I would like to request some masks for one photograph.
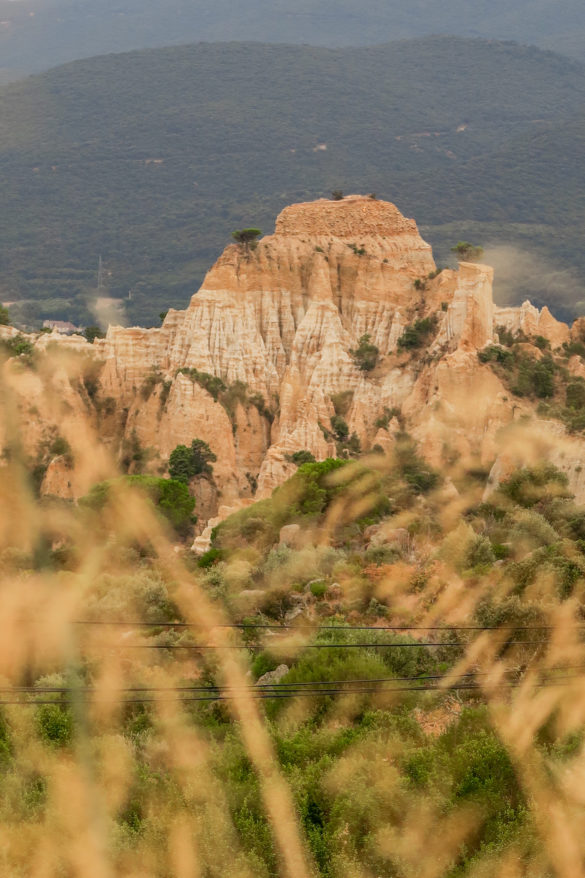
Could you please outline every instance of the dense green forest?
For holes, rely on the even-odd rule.
[[[514,243],[562,268],[572,268],[556,310],[569,314],[579,300],[585,259],[580,243],[585,219],[583,165],[585,66],[553,54],[508,43],[439,37],[368,48],[343,50],[250,44],[202,45],[143,51],[76,62],[4,87],[0,92],[0,182],[3,210],[0,219],[0,299],[30,302],[13,311],[24,321],[54,316],[89,322],[88,303],[95,294],[99,255],[103,257],[105,294],[126,299],[130,320],[155,323],[162,308],[184,305],[235,229],[254,224],[269,233],[278,211],[288,203],[322,196],[333,190],[376,192],[416,219],[444,262],[454,241],[470,236],[481,244]],[[538,277],[526,292],[536,301],[549,298]]]
[[[247,40],[329,46],[370,45],[393,40],[441,34],[517,40],[585,59],[585,6],[576,0],[517,0],[512,4],[503,0],[447,0],[437,3],[432,0],[360,0],[295,0],[250,0],[242,5],[229,0],[95,0],[21,0],[0,0],[0,43],[0,76],[14,76],[24,72],[38,71],[60,63],[100,54],[189,42]]]

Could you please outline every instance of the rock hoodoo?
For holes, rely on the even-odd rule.
[[[436,269],[430,246],[420,237],[415,221],[405,218],[394,205],[368,197],[351,196],[339,201],[322,200],[289,206],[277,217],[275,233],[260,240],[255,248],[230,244],[215,264],[185,311],[170,310],[161,329],[110,327],[106,337],[86,350],[103,363],[99,381],[99,397],[126,413],[123,422],[115,418],[101,431],[110,444],[132,441],[149,450],[152,467],[162,466],[175,446],[199,438],[208,443],[218,458],[214,468],[222,505],[239,499],[266,496],[296,469],[289,456],[305,448],[318,459],[335,454],[353,433],[363,450],[389,447],[400,420],[434,464],[446,453],[475,456],[486,463],[495,459],[498,431],[525,412],[528,405],[511,398],[496,375],[478,359],[477,351],[497,341],[500,328],[543,336],[555,348],[571,337],[569,328],[526,302],[521,308],[496,308],[492,296],[492,270],[484,265],[462,263],[457,271]],[[366,334],[379,352],[374,368],[365,368],[355,351]],[[331,422],[336,415],[346,423],[342,436]]]

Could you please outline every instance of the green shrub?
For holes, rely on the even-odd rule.
[[[142,805],[138,799],[132,798],[121,811],[118,817],[118,823],[122,826],[133,836],[139,836],[143,834],[145,820]]]
[[[578,563],[561,555],[553,557],[553,565],[556,569],[558,580],[558,597],[562,600],[569,598],[572,594],[575,586],[577,582],[585,578],[585,568]]]
[[[500,346],[491,345],[478,351],[478,358],[481,363],[497,363],[508,369],[513,368],[515,360],[513,353]]]
[[[262,234],[260,229],[254,227],[250,227],[240,230],[236,230],[232,233],[232,237],[237,243],[242,245],[246,248],[250,248],[254,249],[255,245],[257,245],[257,240]]]
[[[236,411],[239,404],[245,409],[248,404],[248,399],[247,386],[244,382],[237,380],[223,390],[218,397],[219,401],[226,411],[232,424],[232,429],[235,434],[236,428]]]
[[[585,408],[585,382],[581,381],[571,381],[566,388],[566,407],[573,409],[581,409]]]
[[[490,364],[496,373],[506,384],[514,395],[542,399],[551,398],[555,392],[555,374],[558,370],[553,359],[549,353],[539,359],[524,354],[516,347],[506,349],[500,345],[491,345],[478,352],[480,362]]]
[[[305,463],[311,463],[316,461],[315,457],[309,450],[303,449],[304,450],[299,450],[291,454],[287,454],[286,457],[287,460],[299,466]]]
[[[496,330],[495,330],[501,345],[508,347],[512,347],[516,340],[514,335],[511,330],[508,329],[503,326],[496,326]]]
[[[143,475],[133,475],[96,484],[86,496],[80,499],[80,505],[96,511],[102,510],[110,498],[110,492],[118,486],[127,485],[143,491],[159,512],[168,522],[179,536],[187,538],[192,531],[192,526],[196,519],[193,513],[195,502],[194,498],[190,496],[187,485],[180,481]]]
[[[518,358],[516,381],[511,389],[516,396],[535,396],[541,399],[552,397],[556,388],[554,380],[555,368],[554,361],[548,356],[539,361],[528,357]]]
[[[468,261],[472,262],[481,260],[484,252],[483,248],[465,241],[459,241],[451,250],[456,256],[459,261]]]
[[[340,492],[340,487],[331,485],[329,475],[345,464],[343,460],[329,458],[322,462],[306,463],[301,466],[294,477],[290,480],[293,488],[298,490],[298,498],[293,510],[301,516],[312,516],[320,514],[328,507],[331,501]]]
[[[222,379],[205,372],[201,372],[194,368],[189,368],[185,367],[178,370],[176,374],[183,374],[190,378],[193,382],[198,384],[208,392],[212,396],[214,400],[218,401],[220,393],[228,389]]]
[[[57,435],[49,447],[49,453],[53,456],[69,456],[73,453],[71,447],[68,441],[64,437]]]
[[[7,766],[11,759],[13,750],[10,738],[9,729],[4,717],[0,713],[0,768]]]
[[[350,457],[357,458],[361,453],[361,442],[355,431],[348,438],[342,441],[338,441],[336,444],[336,448],[338,456],[345,459]]]
[[[573,342],[563,344],[563,347],[567,356],[571,356],[575,355],[579,356],[585,360],[585,346],[582,342],[578,342],[573,341]]]
[[[105,333],[99,326],[95,325],[91,325],[84,328],[83,334],[89,343],[92,345],[96,338],[100,339],[105,337]]]
[[[510,533],[510,539],[513,545],[521,539],[530,541],[535,548],[550,545],[558,540],[559,536],[550,523],[540,514],[532,509],[523,509],[517,511],[514,517],[514,524]]]
[[[135,473],[141,473],[148,458],[148,452],[141,444],[135,429],[133,429],[130,437],[124,438],[122,446],[123,453],[121,461],[122,466],[127,472],[131,467]]]
[[[576,433],[585,431],[585,412],[581,411],[577,412],[571,409],[562,413],[562,419],[569,433]]]
[[[158,479],[154,477],[149,477],[149,481],[145,483],[146,477],[130,477],[130,479],[142,479],[142,482],[135,482],[141,487],[145,487],[156,506],[161,513],[180,536],[187,537],[191,532],[196,519],[193,513],[195,506],[195,500],[190,495],[186,485],[173,479]]]
[[[370,546],[363,555],[364,561],[367,565],[372,564],[379,566],[383,564],[390,564],[395,562],[400,559],[401,553],[398,547],[394,545],[382,545],[378,546]]]
[[[324,513],[330,504],[343,487],[331,483],[330,475],[338,469],[346,465],[346,461],[331,458],[321,462],[303,463],[290,479],[274,491],[271,498],[257,502],[248,508],[238,511],[215,528],[212,534],[212,543],[214,547],[228,549],[251,543],[258,548],[268,550],[277,541],[280,528],[286,524],[308,518],[316,518]]]
[[[44,777],[36,773],[34,773],[25,780],[22,791],[22,799],[25,810],[27,820],[38,820],[47,802],[47,782]]]
[[[0,325],[9,325],[11,321],[9,312],[7,308],[1,305],[0,306]]]
[[[500,601],[494,595],[488,594],[478,605],[475,616],[478,625],[490,627],[506,626],[510,628],[513,634],[517,625],[520,634],[522,628],[529,627],[545,626],[549,623],[545,620],[545,610],[539,605],[530,604],[517,595],[509,596]]]
[[[260,415],[266,418],[271,424],[274,419],[274,415],[267,407],[264,397],[259,393],[254,393],[249,396],[247,401],[256,408]]]
[[[34,344],[23,335],[20,334],[11,338],[5,338],[0,341],[0,347],[4,349],[9,357],[19,357],[21,356],[29,357],[34,353]]]
[[[370,371],[374,369],[377,364],[379,355],[379,349],[372,343],[370,334],[367,333],[360,337],[357,348],[349,351],[357,367],[362,371]]]
[[[436,315],[432,315],[422,319],[418,319],[410,326],[406,327],[402,335],[398,340],[398,348],[404,350],[417,349],[427,342],[429,336],[436,331],[437,319]]]
[[[331,395],[331,399],[336,415],[343,417],[348,413],[352,403],[354,395],[354,391],[350,389]]]
[[[460,854],[459,867],[449,872],[452,876],[470,874],[469,867],[475,873],[472,863],[488,854],[506,849],[516,838],[527,819],[526,803],[512,763],[506,749],[490,728],[486,709],[467,709],[463,711],[458,722],[454,723],[437,740],[406,754],[403,763],[403,770],[413,785],[424,788],[429,796],[438,797],[443,809],[450,810],[465,803],[477,809],[481,815],[482,822],[474,836],[470,837]]]
[[[562,421],[569,433],[576,433],[585,431],[585,408],[578,408],[580,400],[578,392],[573,396],[568,396],[573,404],[571,407],[567,406],[560,406],[552,404],[540,403],[537,409],[537,414],[542,417],[547,418],[554,418]]]
[[[168,470],[172,479],[188,484],[191,478],[199,475],[212,476],[213,470],[211,463],[216,461],[217,457],[211,450],[208,444],[199,439],[194,439],[189,447],[182,445],[177,445],[170,456]]]
[[[328,586],[326,582],[321,581],[317,582],[312,582],[309,587],[311,593],[314,597],[319,598],[324,597],[327,591]]]
[[[496,808],[505,808],[509,800],[516,806],[521,798],[521,793],[513,767],[506,749],[491,732],[486,731],[459,742],[454,754],[454,772],[455,776],[454,795],[455,799],[474,797]]]
[[[276,668],[280,662],[277,657],[267,652],[260,651],[252,658],[251,667],[252,674],[255,680]]]
[[[527,508],[533,507],[544,498],[555,496],[567,497],[571,496],[567,489],[568,483],[567,476],[551,464],[546,463],[539,466],[530,468],[526,467],[515,471],[509,478],[500,484],[498,491],[518,505]]]
[[[384,415],[376,419],[374,426],[378,429],[383,429],[388,430],[390,422],[393,418],[401,418],[401,410],[395,406],[391,409],[385,406],[384,411]]]
[[[427,493],[439,484],[439,476],[417,453],[415,444],[408,436],[403,435],[397,444],[395,451],[398,471],[412,490],[418,494]]]
[[[73,736],[73,718],[70,709],[64,706],[57,704],[49,704],[40,706],[37,713],[37,728],[40,738],[47,743],[55,747],[64,747],[70,744]]]
[[[162,387],[159,398],[160,406],[160,410],[164,409],[169,396],[172,385],[172,380],[164,380],[162,383]]]
[[[468,567],[473,567],[486,565],[490,565],[497,559],[490,541],[486,536],[477,536],[470,546],[467,552],[466,563]]]
[[[345,420],[340,415],[334,415],[330,421],[335,437],[338,442],[343,442],[348,439],[349,433],[349,428]]]
[[[153,369],[144,381],[140,391],[142,397],[146,402],[150,397],[158,384],[163,382],[162,374],[157,370]]]

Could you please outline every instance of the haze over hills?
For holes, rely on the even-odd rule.
[[[499,0],[444,0],[440,4],[429,0],[415,0],[407,4],[397,0],[314,0],[249,0],[239,5],[230,0],[95,0],[0,0],[0,73],[5,79],[72,60],[104,53],[200,41],[250,40],[331,46],[370,45],[392,40],[438,34],[449,34],[514,40],[534,44],[585,59],[585,7],[577,0],[518,0],[512,4]]]
[[[106,293],[118,297],[132,296],[127,305],[130,321],[154,323],[163,307],[184,305],[235,228],[256,224],[269,233],[276,214],[286,203],[327,194],[334,188],[378,193],[418,219],[440,262],[449,256],[449,246],[469,234],[483,243],[518,244],[563,270],[576,269],[554,286],[561,296],[556,304],[574,310],[585,266],[580,240],[585,220],[582,156],[585,66],[553,54],[516,45],[440,36],[370,48],[340,50],[249,44],[187,46],[101,57],[71,64],[8,86],[0,92],[1,246],[0,297],[5,301],[32,300],[24,318],[61,317],[88,321],[87,301],[95,292],[98,258],[103,256]],[[541,269],[516,292],[540,303],[552,297]]]

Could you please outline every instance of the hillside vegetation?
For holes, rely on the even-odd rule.
[[[346,191],[375,191],[418,220],[428,238],[439,245],[438,260],[449,258],[449,248],[475,223],[482,242],[512,241],[585,274],[585,257],[578,243],[584,223],[582,146],[584,138],[585,67],[554,55],[516,45],[448,38],[432,38],[372,48],[340,50],[247,44],[203,45],[140,52],[76,62],[0,90],[0,155],[2,211],[0,218],[0,295],[3,301],[32,300],[22,318],[61,317],[88,322],[87,303],[95,291],[99,255],[104,259],[104,295],[126,298],[131,321],[156,323],[163,307],[184,305],[235,229],[253,225],[269,233],[278,210],[290,202],[314,198],[341,186]],[[580,297],[574,277],[563,289],[566,305]],[[530,291],[533,301],[545,295],[537,286]]]
[[[198,560],[179,539],[177,524],[193,513],[184,483],[138,476],[101,482],[77,505],[48,497],[37,500],[9,402],[0,400],[6,447],[0,466],[0,589],[4,606],[0,619],[0,750],[2,865],[6,875],[35,875],[40,855],[44,874],[84,878],[89,874],[227,878],[348,878],[433,876],[437,878],[572,875],[585,853],[582,824],[585,511],[573,501],[565,475],[545,462],[512,472],[484,498],[488,470],[455,460],[440,473],[429,467],[406,432],[397,431],[393,450],[353,461],[333,459],[306,463],[270,497],[234,514],[215,529],[212,549]],[[485,350],[486,361],[520,381],[526,342]],[[83,455],[97,459],[101,449],[90,439]],[[585,382],[570,400],[583,411]],[[19,374],[33,367],[21,358],[11,364]]]
[[[407,4],[397,0],[321,0],[317,6],[313,0],[250,0],[245,4],[235,4],[229,0],[124,0],[101,0],[91,3],[86,0],[0,0],[0,20],[5,23],[0,31],[0,75],[9,76],[45,69],[53,65],[93,55],[189,42],[247,40],[328,46],[369,45],[398,39],[444,34],[518,40],[585,59],[585,10],[579,0],[518,0],[513,4],[498,0],[445,0],[440,4],[427,0],[415,0]]]

